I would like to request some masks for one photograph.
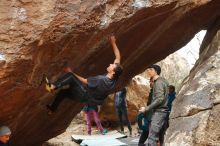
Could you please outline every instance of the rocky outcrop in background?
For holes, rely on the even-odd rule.
[[[170,84],[174,85],[176,88],[177,89],[178,89],[184,78],[188,76],[190,72],[191,67],[190,66],[188,62],[187,63],[187,58],[185,58],[181,56],[176,52],[167,57],[161,61],[156,64],[160,65],[162,72],[161,71],[161,76],[167,79],[169,83]],[[146,71],[140,74],[140,75],[145,78],[149,78],[147,77],[147,73]]]
[[[180,54],[174,53],[176,54],[172,54],[162,61],[157,64],[160,65],[162,70],[161,75],[163,77],[167,79],[169,83],[170,84],[174,85],[178,90],[179,86],[182,82],[184,78],[188,75],[189,75],[190,70],[190,66],[186,59],[179,55]]]
[[[128,108],[129,120],[133,123],[137,122],[136,121],[136,118],[138,111],[141,106],[145,106],[146,104],[149,92],[149,86],[147,86],[148,80],[140,76],[136,76],[136,77],[132,79],[126,87],[127,89],[127,93],[126,97]],[[102,121],[118,123],[118,118],[117,114],[115,110],[114,95],[111,95],[105,102],[101,108],[100,113],[100,117]]]
[[[43,74],[47,74],[53,82],[62,73],[62,69],[67,63],[76,72],[86,77],[97,74],[105,73],[105,69],[113,59],[113,54],[107,37],[113,32],[117,38],[117,42],[122,54],[122,64],[124,67],[124,73],[119,82],[117,89],[129,82],[133,76],[144,71],[148,65],[159,61],[175,51],[185,44],[193,37],[195,33],[202,29],[206,29],[213,24],[219,15],[220,3],[218,0],[150,0],[143,1],[133,0],[91,0],[87,1],[75,0],[9,0],[2,0],[0,6],[0,52],[1,60],[0,65],[1,69],[0,76],[0,117],[0,125],[8,125],[13,131],[12,141],[13,145],[20,146],[39,146],[45,141],[63,132],[71,122],[73,117],[80,111],[83,105],[78,103],[65,101],[60,107],[57,113],[52,116],[47,115],[45,109],[45,105],[51,101],[53,95],[45,92],[40,84]]]

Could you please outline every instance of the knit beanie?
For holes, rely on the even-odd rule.
[[[0,136],[9,135],[11,135],[11,131],[7,126],[3,126],[1,127],[0,128]]]
[[[161,67],[158,65],[154,65],[156,64],[150,66],[147,68],[152,68],[156,71],[159,76],[161,72]]]

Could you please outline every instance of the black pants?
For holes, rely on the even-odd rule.
[[[50,107],[52,111],[55,111],[63,100],[66,98],[69,98],[79,102],[86,102],[88,100],[87,96],[86,91],[81,82],[71,73],[66,73],[66,74],[58,79],[54,84],[56,88],[57,89],[64,86],[68,85],[70,86],[66,89],[60,89],[55,96],[55,98],[53,102]]]
[[[126,123],[130,132],[132,131],[131,124],[128,117],[128,111],[126,107],[117,107],[116,109],[119,120],[119,124],[120,124],[121,131],[124,131],[123,120],[123,116],[124,116]]]
[[[149,133],[148,129],[147,131],[142,131],[138,144],[138,146],[147,146],[144,144],[148,137]]]

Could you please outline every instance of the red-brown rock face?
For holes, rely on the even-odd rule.
[[[82,105],[78,103],[65,101],[60,107],[57,113],[52,116],[48,116],[45,111],[45,104],[49,103],[52,99],[53,94],[46,94],[42,86],[39,85],[43,74],[47,74],[54,81],[62,72],[62,68],[67,62],[76,72],[86,77],[97,74],[105,73],[105,68],[113,59],[113,54],[107,38],[111,33],[115,33],[117,38],[117,42],[122,54],[122,64],[124,67],[124,73],[118,85],[118,87],[127,82],[136,74],[144,70],[146,66],[162,59],[182,46],[191,39],[193,35],[201,29],[205,29],[211,25],[219,15],[220,1],[216,0],[190,0],[192,1],[181,0],[177,1],[173,0],[140,1],[126,0],[106,0],[108,1],[94,0],[85,1],[77,0],[10,0],[2,0],[0,6],[0,56],[4,55],[0,62],[0,124],[8,125],[12,128],[13,134],[12,141],[15,146],[39,146],[42,142],[63,132],[73,118],[81,109]]]

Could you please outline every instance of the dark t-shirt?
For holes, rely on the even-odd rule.
[[[106,75],[97,75],[99,76],[89,77],[88,80],[87,90],[88,98],[88,104],[91,105],[101,105],[104,101],[104,100],[108,95],[113,88],[114,88],[116,81],[117,80],[111,79],[113,80],[109,79]]]

